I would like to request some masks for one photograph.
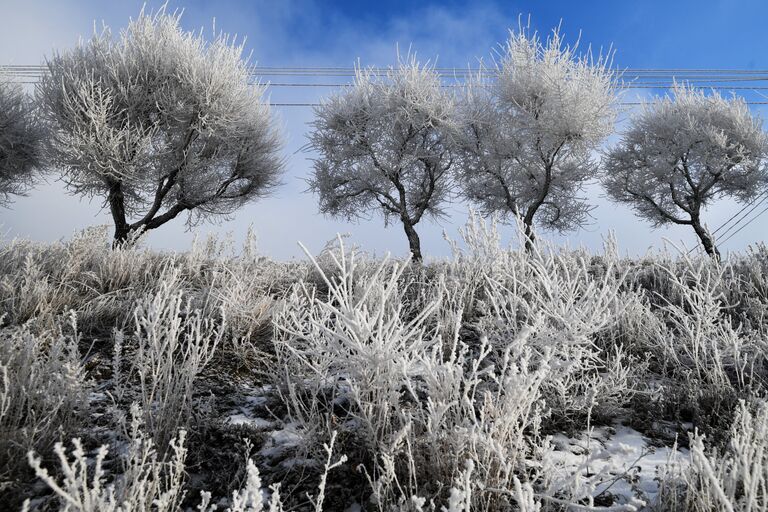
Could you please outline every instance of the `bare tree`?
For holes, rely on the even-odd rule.
[[[638,215],[651,221],[655,227],[667,224],[691,225],[708,255],[718,259],[720,255],[712,236],[702,222],[702,208],[719,197],[730,196],[741,202],[749,201],[760,193],[768,177],[763,161],[767,140],[759,119],[752,115],[742,98],[725,99],[715,92],[708,94],[688,87],[676,86],[673,95],[659,98],[644,106],[643,111],[633,117],[619,144],[606,157],[603,181],[609,197],[632,206]]]
[[[250,83],[252,68],[242,54],[244,48],[224,34],[215,34],[213,41],[208,43],[200,32],[185,32],[179,27],[180,13],[168,14],[163,8],[157,14],[142,13],[115,39],[107,27],[74,49],[55,55],[48,63],[49,73],[38,89],[44,115],[54,130],[49,142],[50,166],[61,169],[66,184],[73,193],[87,197],[106,196],[115,226],[115,243],[122,243],[132,231],[154,229],[186,212],[188,225],[210,217],[229,215],[246,202],[264,195],[276,185],[283,165],[280,155],[281,141],[268,105],[262,101],[264,87]]]
[[[321,213],[351,219],[362,218],[371,207],[383,214],[386,223],[395,218],[402,222],[414,261],[422,260],[420,240],[415,227],[425,214],[439,218],[443,213],[442,206],[450,194],[449,171],[453,164],[450,140],[454,125],[454,99],[441,86],[439,77],[432,67],[422,66],[412,58],[400,62],[397,68],[390,68],[385,77],[358,69],[353,87],[328,99],[317,109],[308,145],[319,153],[309,187],[319,195]]]
[[[545,41],[524,26],[512,33],[493,71],[483,70],[470,84],[461,101],[462,127],[457,143],[461,165],[454,167],[466,198],[477,204],[484,213],[521,217],[525,225],[527,237],[526,247],[530,250],[534,241],[533,224],[562,232],[585,225],[590,208],[584,199],[577,196],[586,181],[596,176],[599,167],[591,157],[592,152],[612,131],[615,118],[616,74],[610,70],[610,59],[600,56],[593,58],[590,52],[577,55],[578,45],[571,47],[564,44],[557,29]],[[495,80],[483,79],[483,75],[498,75]]]
[[[10,201],[10,196],[23,194],[32,183],[33,174],[39,163],[39,146],[44,133],[37,119],[34,106],[29,97],[25,94],[20,85],[12,83],[0,74],[0,205],[7,205]]]

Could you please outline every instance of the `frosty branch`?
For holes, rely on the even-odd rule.
[[[39,147],[43,136],[43,131],[37,120],[34,105],[28,96],[22,91],[21,87],[8,81],[0,73],[0,205],[4,205],[10,200],[10,196],[23,194],[31,183],[35,168],[39,165],[40,157]]]
[[[534,241],[533,226],[535,222],[548,229],[567,231],[583,225],[587,220],[590,207],[578,194],[585,182],[596,175],[597,166],[589,155],[612,130],[615,117],[616,79],[608,58],[577,54],[577,48],[564,45],[557,29],[544,41],[524,26],[517,32],[512,32],[496,68],[498,80],[484,80],[481,73],[469,83],[461,102],[462,128],[457,139],[457,150],[462,164],[456,168],[466,198],[478,205],[484,213],[521,217],[526,227],[528,249]]]
[[[454,101],[441,87],[439,78],[432,68],[420,65],[411,57],[389,71],[384,79],[362,70],[358,70],[354,86],[348,91],[331,97],[317,109],[308,145],[319,153],[309,187],[320,196],[320,212],[349,219],[361,218],[371,206],[384,214],[385,222],[394,217],[402,223],[414,261],[422,260],[420,240],[415,228],[425,214],[437,217],[443,215],[442,204],[449,198],[451,174],[454,160],[450,137],[455,124]]]
[[[630,125],[617,146],[610,151],[606,160],[603,181],[609,196],[615,200],[631,205],[639,216],[646,218],[656,226],[667,224],[689,225],[693,228],[707,254],[719,259],[719,252],[712,236],[703,223],[702,209],[716,199],[725,196],[732,197],[741,202],[747,202],[763,192],[768,176],[763,160],[767,141],[759,120],[751,114],[743,100],[723,98],[715,92],[706,96],[702,91],[680,86],[675,88],[673,96],[656,99],[630,120]]]
[[[179,25],[180,14],[167,14],[163,8],[156,14],[142,13],[115,39],[107,28],[75,48],[56,55],[47,63],[49,72],[39,87],[39,98],[45,117],[54,129],[49,142],[50,166],[62,170],[66,184],[74,194],[106,197],[115,227],[115,242],[122,243],[133,231],[154,229],[184,213],[188,213],[188,223],[235,212],[240,206],[267,193],[276,183],[284,165],[279,155],[281,141],[267,104],[262,101],[263,86],[249,84],[250,64],[242,57],[243,46],[218,33],[210,43],[199,33],[183,32]]]

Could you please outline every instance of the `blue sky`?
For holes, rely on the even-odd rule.
[[[438,65],[465,67],[489,56],[492,49],[504,40],[508,29],[516,27],[520,15],[531,16],[532,25],[544,33],[560,23],[567,39],[573,41],[581,31],[583,43],[598,48],[613,45],[618,67],[768,69],[768,37],[764,28],[768,17],[768,2],[756,0],[614,1],[508,1],[384,2],[283,0],[238,0],[224,1],[180,0],[168,6],[184,9],[183,23],[187,29],[209,28],[215,16],[217,29],[245,36],[254,59],[263,66],[350,66],[359,58],[364,65],[389,65],[396,59],[396,43],[402,50],[411,46],[421,59],[437,59]],[[263,254],[282,259],[300,255],[297,240],[317,251],[338,232],[350,233],[355,242],[373,252],[406,254],[407,244],[399,226],[384,227],[380,219],[351,224],[317,215],[316,198],[304,191],[312,155],[298,150],[305,144],[306,123],[311,120],[311,109],[277,108],[287,140],[285,153],[289,167],[283,185],[273,197],[242,209],[232,221],[199,227],[196,233],[231,232],[236,241],[243,238],[250,224],[256,231]],[[4,28],[0,33],[0,64],[37,64],[54,48],[65,49],[91,33],[94,20],[103,20],[116,30],[139,12],[143,1],[49,0],[0,0]],[[0,225],[6,238],[18,236],[40,240],[67,238],[76,230],[89,225],[110,223],[98,200],[87,203],[65,194],[54,176],[24,198],[18,199],[10,209],[0,209]],[[609,229],[615,231],[622,250],[638,255],[666,239],[693,245],[694,235],[679,227],[653,230],[624,207],[609,204],[594,186],[587,191],[597,206],[593,225],[565,237],[544,235],[554,241],[598,249]],[[450,250],[442,238],[443,229],[453,237],[466,218],[466,204],[452,205],[450,220],[439,225],[424,222],[418,226],[426,255],[443,256]],[[155,248],[182,250],[189,247],[192,236],[180,220],[162,227],[147,240]],[[273,102],[317,101],[327,90],[274,88],[270,94]],[[768,213],[729,242],[723,249],[737,250],[754,241],[763,240]],[[738,209],[736,204],[723,202],[708,211],[708,224],[714,228]],[[161,3],[147,2],[149,9]]]

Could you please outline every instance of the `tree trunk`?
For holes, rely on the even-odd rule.
[[[538,210],[544,203],[549,193],[552,180],[552,168],[554,164],[554,160],[562,145],[562,143],[552,156],[548,163],[545,163],[545,181],[536,199],[526,210],[523,220],[525,228],[525,249],[528,254],[532,254],[535,247],[536,238],[533,229],[534,218]]]
[[[692,220],[692,225],[696,233],[699,238],[704,249],[708,255],[717,261],[720,261],[721,256],[709,232],[701,224],[698,218],[694,217]]]
[[[410,221],[403,219],[403,224],[404,230],[408,239],[411,255],[412,253],[412,261],[420,263],[422,260],[422,256],[420,246],[420,238],[413,225]]]
[[[535,246],[536,237],[531,224],[528,221],[524,221],[525,232],[525,249],[528,254],[532,254]]]
[[[524,217],[523,218],[525,241],[525,249],[528,254],[532,253],[535,247],[536,237],[533,228],[533,223],[536,212],[538,208],[538,205],[533,205],[528,208]]]
[[[115,227],[113,247],[116,248],[122,245],[127,239],[130,232],[130,227],[126,219],[124,200],[124,196],[120,182],[115,182],[110,187],[108,195],[108,200],[112,217]]]

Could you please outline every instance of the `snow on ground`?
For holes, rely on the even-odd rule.
[[[237,414],[232,414],[227,417],[227,422],[232,425],[246,425],[259,430],[265,430],[275,425],[275,422],[262,418],[256,417],[252,417],[244,413],[235,413]]]
[[[287,451],[300,445],[303,441],[303,437],[300,432],[296,429],[296,425],[289,423],[282,428],[271,432],[270,436],[261,449],[259,454],[267,458],[278,458],[284,455]]]
[[[225,421],[232,425],[243,425],[248,426],[257,430],[266,430],[274,428],[277,422],[274,418],[269,418],[267,412],[267,406],[269,399],[267,395],[272,391],[271,386],[267,386],[255,388],[248,386],[244,386],[243,394],[237,400],[237,405],[225,415]]]
[[[688,450],[655,445],[653,441],[636,430],[618,421],[611,426],[596,427],[572,437],[560,433],[551,437],[551,450],[547,452],[545,465],[553,487],[559,489],[589,488],[589,495],[603,500],[612,495],[615,505],[635,505],[638,510],[649,510],[656,501],[659,490],[658,475],[660,470],[671,469],[671,465],[686,465],[688,460]],[[243,425],[267,433],[268,437],[259,451],[259,455],[287,467],[315,465],[316,461],[300,457],[285,458],[291,450],[302,444],[304,436],[296,424],[285,424],[269,414],[270,388],[254,388],[246,387],[233,408],[224,415],[230,425]]]
[[[252,388],[245,385],[242,394],[237,398],[236,405],[226,413],[224,419],[229,425],[246,426],[269,434],[258,455],[269,459],[282,459],[288,451],[298,446],[305,440],[297,425],[291,423],[285,424],[271,414],[268,405],[270,401],[270,394],[274,392],[271,386]],[[290,466],[313,465],[314,461],[298,457],[280,461],[281,465]]]
[[[614,496],[616,504],[634,504],[639,506],[641,510],[648,510],[656,501],[659,490],[657,478],[659,469],[672,464],[676,465],[685,464],[688,459],[688,449],[679,449],[674,453],[672,447],[655,447],[649,439],[636,430],[617,422],[612,426],[594,428],[588,436],[586,431],[576,437],[568,437],[560,433],[552,437],[553,450],[549,454],[549,459],[556,471],[552,479],[560,485],[573,480],[574,473],[578,474],[582,482],[597,482],[591,493],[592,497],[604,496],[609,493]],[[639,504],[638,499],[645,503],[645,507]]]

